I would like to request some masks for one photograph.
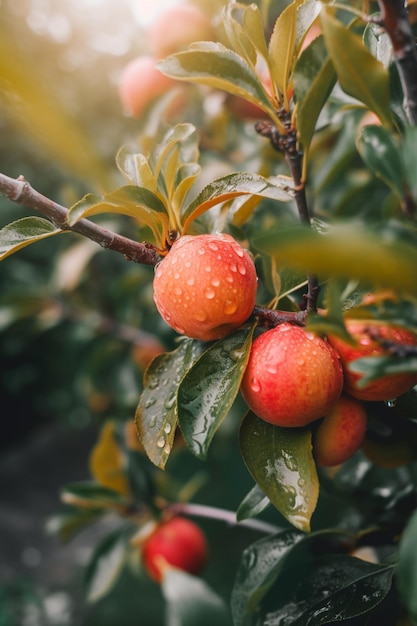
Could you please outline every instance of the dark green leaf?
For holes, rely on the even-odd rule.
[[[92,558],[87,567],[85,576],[86,594],[88,602],[95,602],[107,594],[116,582],[122,570],[126,560],[128,551],[128,545],[124,529],[119,529],[106,537],[98,546],[95,550]]]
[[[249,412],[243,421],[240,432],[240,445],[243,458],[252,476],[271,502],[290,523],[297,528],[309,532],[311,516],[315,509],[318,497],[319,486],[315,463],[312,454],[311,433],[308,428],[282,428],[273,426]]]
[[[408,522],[401,539],[399,550],[399,559],[397,575],[397,584],[403,601],[413,620],[417,620],[417,561],[416,556],[417,534],[417,511]]]
[[[244,550],[237,573],[231,600],[231,607],[235,626],[249,626],[252,622],[252,616],[267,592],[275,581],[282,566],[282,560],[286,553],[299,541],[304,537],[303,533],[290,529],[273,536],[261,539]]]
[[[371,229],[359,223],[345,223],[333,227],[323,234],[301,226],[263,234],[253,240],[253,245],[259,250],[274,257],[278,263],[305,270],[309,273],[316,273],[323,279],[333,276],[357,279],[372,283],[376,286],[390,287],[399,293],[403,292],[412,295],[417,294],[417,249],[404,240],[402,234],[397,232],[393,226],[388,225],[378,233],[376,228]]]
[[[325,47],[323,37],[319,36],[313,41],[301,55],[295,67],[294,74],[294,87],[298,104],[297,119],[297,126],[299,137],[305,151],[308,151],[320,113],[328,98],[336,82],[336,74],[332,63]]]
[[[270,503],[269,499],[261,490],[258,485],[255,485],[245,497],[239,506],[236,515],[238,521],[251,518],[256,516],[268,507]]]
[[[224,600],[204,581],[174,568],[169,568],[163,577],[162,590],[167,604],[166,611],[166,626],[231,626],[231,619],[228,607]]]
[[[178,391],[178,416],[182,433],[191,451],[199,458],[204,459],[207,454],[209,446],[216,431],[228,413],[236,397],[240,387],[240,383],[249,357],[254,327],[250,329],[238,331],[213,344],[197,361],[183,378]]]
[[[135,421],[139,437],[150,460],[158,467],[164,468],[171,452],[178,420],[177,407],[177,391],[181,380],[202,350],[202,344],[190,339],[183,339],[175,351],[159,355],[152,361],[145,373],[143,383],[144,387],[136,412]]]
[[[369,563],[363,560],[341,554],[325,554],[315,558],[308,552],[300,563],[299,557],[292,563],[289,555],[281,575],[277,581],[280,590],[275,610],[266,609],[269,625],[278,626],[285,619],[287,624],[293,626],[318,626],[348,620],[373,610],[385,597],[391,588],[394,566]],[[259,623],[265,624],[265,614],[263,614]]]
[[[404,193],[404,180],[405,176],[403,166],[403,162],[401,153],[393,138],[392,134],[382,126],[374,125],[369,125],[364,127],[358,141],[358,147],[361,155],[365,163],[375,175],[385,182],[394,192],[402,200]]]
[[[48,220],[38,217],[25,217],[9,224],[0,229],[0,261],[30,244],[31,244],[62,232],[64,232],[55,226]]]
[[[392,127],[390,107],[390,83],[388,70],[371,54],[359,36],[354,33],[340,21],[334,17],[332,8],[323,6],[321,14],[321,22],[326,46],[342,87],[347,94],[357,99],[364,104],[379,117],[386,127]]]
[[[197,197],[186,209],[182,217],[184,233],[191,222],[213,206],[239,196],[248,195],[258,196],[262,198],[268,198],[283,202],[287,202],[293,199],[294,193],[288,178],[280,177],[279,176],[268,179],[256,174],[243,172],[237,172],[215,180],[204,188]]]
[[[80,482],[66,485],[62,490],[61,495],[62,500],[66,503],[75,506],[79,506],[85,508],[92,508],[117,507],[121,505],[126,505],[128,502],[126,498],[118,492],[94,482]]]
[[[415,202],[417,203],[417,179],[415,165],[417,162],[417,126],[412,127],[407,127],[405,131],[403,147],[403,160],[406,173],[407,181],[408,186],[413,196]]]

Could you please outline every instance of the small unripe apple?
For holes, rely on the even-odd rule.
[[[310,332],[306,332],[303,328],[287,323],[283,323],[257,337],[253,343],[249,360],[241,385],[242,394],[250,409],[261,418],[277,426],[292,427],[304,426],[324,416],[340,396],[343,385],[343,374],[339,358],[336,352],[325,340]]]
[[[214,37],[213,27],[210,19],[207,14],[197,7],[190,4],[179,4],[168,9],[159,15],[151,24],[148,30],[148,35],[149,45],[153,55],[159,59],[180,51],[185,49],[192,43],[200,41],[211,41]]]
[[[228,234],[204,235],[181,237],[175,242],[166,256],[156,268],[153,286],[155,303],[161,316],[174,330],[191,338],[209,341],[221,338],[240,327],[250,316],[254,308],[257,288],[257,279],[255,267],[251,255]]]
[[[192,574],[199,574],[206,563],[208,552],[206,537],[200,528],[193,522],[183,517],[176,516],[158,525],[148,538],[144,542],[142,548],[142,558],[144,566],[149,575],[157,582],[162,582],[164,569],[169,565]]]
[[[156,60],[150,56],[140,56],[128,63],[122,73],[119,82],[119,96],[124,110],[126,114],[134,117],[140,117],[151,103],[156,99],[178,84],[175,80],[164,75],[156,67]]]
[[[360,401],[343,393],[321,422],[315,434],[313,446],[314,455],[317,465],[324,467],[334,466],[346,462],[361,446],[365,436],[367,425],[367,416],[365,408]]]
[[[344,388],[347,393],[359,399],[371,401],[387,401],[395,398],[403,394],[417,384],[417,372],[393,374],[381,377],[363,387],[359,384],[364,375],[351,371],[350,366],[355,360],[366,357],[383,357],[389,354],[386,348],[382,347],[379,341],[387,341],[408,346],[417,346],[416,334],[404,327],[377,320],[368,320],[352,318],[345,320],[346,328],[355,340],[355,344],[350,344],[339,337],[333,336],[329,337],[329,341],[339,353],[344,371]]]

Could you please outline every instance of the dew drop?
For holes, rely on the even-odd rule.
[[[210,300],[214,299],[215,295],[215,291],[213,289],[209,288],[208,287],[205,291],[205,297]]]
[[[205,248],[199,248],[198,250],[198,254],[201,255],[201,256],[205,254]]]
[[[157,442],[157,446],[162,449],[166,445],[166,441],[165,437],[161,435],[158,439]]]
[[[166,423],[164,427],[164,431],[167,435],[171,433],[172,428],[171,424],[167,423]]]
[[[208,273],[210,273],[212,271],[212,267],[210,265],[206,265],[204,268],[204,270]]]
[[[148,382],[148,388],[152,390],[156,389],[159,385],[159,384],[158,380],[154,379]]]
[[[237,265],[234,263],[232,263],[229,267],[232,272],[236,273],[237,271]]]
[[[156,398],[154,397],[146,400],[144,404],[144,408],[147,409],[151,408],[156,402]]]
[[[177,296],[181,296],[182,294],[183,293],[181,288],[179,287],[175,287],[174,292]]]
[[[394,399],[390,399],[386,401],[385,402],[386,406],[390,408],[392,408],[396,406],[397,399],[395,397]]]
[[[226,315],[230,315],[234,314],[237,310],[237,304],[235,300],[226,300],[224,307],[224,312]]]
[[[220,285],[220,279],[218,278],[213,278],[211,281],[212,286],[216,287]]]
[[[149,421],[148,425],[150,428],[154,428],[156,424],[157,419],[156,416],[152,416],[152,417]]]
[[[243,276],[246,275],[247,271],[245,266],[243,264],[239,263],[237,267],[238,268],[238,272]]]
[[[166,444],[164,448],[164,453],[166,454],[170,454],[171,450],[171,448],[170,444]]]
[[[235,247],[234,250],[238,257],[243,258],[244,256],[244,251],[243,249],[239,247]]]
[[[204,310],[200,310],[196,312],[195,317],[197,321],[202,322],[206,321],[207,317],[207,313]]]
[[[275,375],[279,372],[278,371],[276,366],[271,364],[267,364],[265,367],[266,370],[270,373],[274,375]]]
[[[257,393],[261,390],[261,386],[259,380],[255,378],[251,378],[253,379],[250,382],[250,387],[253,392]]]
[[[173,394],[170,394],[166,401],[164,405],[167,410],[171,410],[173,407],[175,403],[176,397],[175,393],[171,393]],[[169,426],[169,424],[166,425]]]
[[[187,281],[186,281],[189,286],[193,286],[195,283],[195,278],[192,276],[188,278]]]
[[[229,275],[226,277],[226,281],[230,283],[233,283],[234,281],[234,280],[233,276]]]
[[[218,247],[216,243],[212,242],[211,241],[208,245],[209,248],[214,251],[218,251],[219,248]]]
[[[191,267],[191,262],[188,260],[184,262],[184,266],[187,268]]]

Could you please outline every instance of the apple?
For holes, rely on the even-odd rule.
[[[185,49],[192,43],[200,41],[212,41],[214,38],[214,30],[209,16],[197,7],[190,4],[179,4],[168,9],[160,14],[151,24],[148,29],[148,36],[149,46],[152,53],[156,58],[160,59],[169,55]]]
[[[229,234],[204,234],[195,236],[185,235],[175,241],[165,258],[156,266],[153,284],[155,304],[160,314],[167,324],[179,333],[203,341],[209,341],[221,338],[240,327],[250,316],[254,308],[257,288],[257,278],[255,266],[250,253],[237,243]]]
[[[150,56],[141,56],[134,59],[126,65],[120,76],[119,85],[119,96],[124,110],[126,114],[134,117],[140,117],[154,100],[161,96],[169,90],[178,85],[177,81],[162,74],[156,67],[156,60]]]
[[[304,426],[324,416],[340,396],[343,385],[343,372],[337,352],[322,338],[297,326],[284,322],[258,336],[253,343],[248,363],[241,384],[242,395],[251,410],[262,419],[275,425],[286,427],[299,427]]]
[[[321,422],[315,433],[313,447],[314,455],[317,465],[324,467],[339,465],[349,459],[361,447],[366,433],[367,423],[367,414],[364,405],[358,400],[343,393]]]
[[[346,393],[361,400],[376,401],[386,401],[394,399],[412,388],[417,382],[417,372],[412,372],[386,375],[362,387],[360,383],[363,375],[352,371],[349,367],[355,360],[366,357],[381,357],[389,355],[388,350],[381,345],[380,341],[387,341],[408,346],[417,346],[417,336],[411,331],[401,326],[373,319],[359,319],[351,318],[345,320],[346,327],[356,343],[351,344],[337,336],[329,336],[329,341],[339,353],[344,371],[344,389]]]
[[[193,522],[181,516],[177,516],[159,524],[156,528],[144,541],[142,548],[142,560],[145,568],[152,579],[159,583],[162,581],[167,564],[192,574],[198,574],[203,568],[207,560],[208,552],[206,537],[200,528]]]

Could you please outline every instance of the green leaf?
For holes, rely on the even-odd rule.
[[[240,441],[241,453],[250,473],[259,486],[282,515],[295,527],[304,531],[310,531],[310,520],[318,499],[319,484],[315,465],[312,454],[311,433],[309,429],[276,427],[260,419],[249,411],[242,423],[240,433]]]
[[[158,467],[164,468],[171,452],[178,420],[177,411],[177,391],[181,380],[202,350],[202,344],[190,339],[183,339],[177,349],[172,352],[159,355],[150,363],[144,375],[143,388],[139,404],[136,411],[135,420],[138,435],[150,460]]]
[[[301,2],[296,0],[295,2],[291,2],[280,14],[275,24],[269,43],[269,54],[272,78],[282,94],[287,94],[289,76],[292,68],[296,38],[296,33],[297,5]]]
[[[364,127],[358,140],[358,149],[365,163],[377,177],[384,181],[394,192],[402,201],[404,194],[404,182],[405,176],[402,155],[390,132],[386,128],[376,125],[369,125]]]
[[[406,526],[401,539],[399,549],[399,559],[396,580],[401,597],[408,611],[411,615],[414,621],[417,620],[417,562],[415,549],[417,544],[417,512],[415,512],[409,520]]]
[[[236,517],[238,521],[255,517],[268,507],[270,504],[269,498],[265,495],[257,484],[256,484],[245,497],[240,504],[236,513]]]
[[[309,45],[299,58],[294,70],[294,88],[298,104],[297,119],[297,127],[299,138],[304,150],[308,152],[316,126],[318,118],[336,82],[336,75],[332,62],[328,56],[323,37],[319,36]]]
[[[117,508],[122,505],[125,506],[129,502],[123,495],[118,492],[94,482],[79,482],[65,485],[61,493],[61,497],[64,502],[73,506],[92,509],[109,507],[113,508]]]
[[[321,15],[321,20],[325,43],[339,79],[340,85],[347,94],[359,100],[375,113],[388,128],[392,127],[390,104],[390,82],[388,70],[369,52],[361,38],[333,16],[333,9],[324,6]]]
[[[95,550],[93,556],[86,569],[85,580],[87,601],[92,603],[97,601],[107,594],[115,584],[122,570],[127,558],[128,550],[128,546],[124,529],[119,529],[106,537]]]
[[[256,21],[252,24],[250,18],[248,26],[243,27],[241,22],[245,20],[246,13],[260,16],[258,7],[252,5],[249,7],[239,3],[229,3],[224,9],[224,29],[230,45],[232,49],[245,59],[252,68],[255,68],[257,60],[257,47],[251,39],[251,34],[257,37],[257,33],[249,33],[249,28],[256,27]],[[263,48],[263,53],[267,52],[267,48],[263,29],[261,21],[261,37],[258,42]],[[237,21],[239,16],[242,21]]]
[[[143,154],[131,153],[126,147],[122,147],[116,155],[116,162],[119,169],[129,184],[144,187],[156,193],[157,186],[156,179],[152,171],[148,160]]]
[[[225,48],[221,43],[212,43],[192,46],[188,51],[178,53],[158,62],[157,67],[165,74],[174,78],[205,85],[222,90],[245,99],[255,104],[268,113],[276,123],[280,124],[273,106],[257,74],[241,56],[232,50]]]
[[[417,372],[417,356],[405,358],[401,358],[393,356],[385,357],[372,357],[366,357],[358,359],[349,364],[349,368],[353,371],[364,375],[358,383],[358,387],[364,387],[371,382],[384,376],[394,375],[412,372]]]
[[[38,217],[25,217],[9,224],[0,229],[0,261],[31,244],[62,232],[62,230],[56,227],[48,220]]]
[[[417,203],[417,179],[415,165],[417,162],[417,126],[412,127],[407,127],[405,131],[403,145],[403,159],[405,171],[406,173],[407,183],[415,202]]]
[[[231,334],[213,344],[196,362],[183,378],[178,390],[178,414],[181,430],[188,447],[198,458],[202,459],[206,457],[212,438],[229,411],[236,397],[240,387],[240,383],[249,357],[252,338],[255,326],[250,329],[241,330]]]
[[[283,202],[287,202],[293,199],[294,193],[289,180],[285,177],[272,177],[268,179],[262,176],[256,174],[245,172],[237,172],[215,180],[204,188],[197,197],[186,209],[182,217],[183,225],[183,231],[186,231],[190,223],[212,207],[218,204],[239,196],[250,195],[256,196],[262,198],[268,198]]]
[[[278,624],[291,615],[291,626],[315,626],[349,620],[369,612],[379,605],[391,589],[394,566],[390,565],[369,563],[363,560],[342,554],[323,554],[314,558],[307,542],[303,546],[300,542],[288,556],[276,585],[279,589],[279,595],[275,604],[277,608],[271,611],[267,606],[261,612],[260,621],[267,614],[271,623]],[[298,548],[306,548],[297,555]],[[291,556],[295,557],[292,561]]]
[[[200,579],[175,568],[169,568],[165,573],[162,584],[162,592],[166,602],[166,626],[211,626],[231,626],[230,612],[226,603],[206,582]]]
[[[350,278],[371,282],[376,286],[389,287],[398,293],[417,295],[417,249],[402,238],[401,233],[397,233],[394,224],[389,223],[378,231],[375,226],[372,230],[356,222],[336,225],[323,234],[301,226],[261,235],[253,240],[253,244],[259,251],[273,256],[278,263],[301,269],[318,275],[323,279],[330,276]]]
[[[243,551],[232,593],[231,602],[231,607],[235,626],[250,626],[252,622],[252,617],[266,593],[275,581],[282,567],[283,557],[296,543],[303,539],[304,534],[293,529],[289,529],[273,536],[262,539],[254,543]]]

